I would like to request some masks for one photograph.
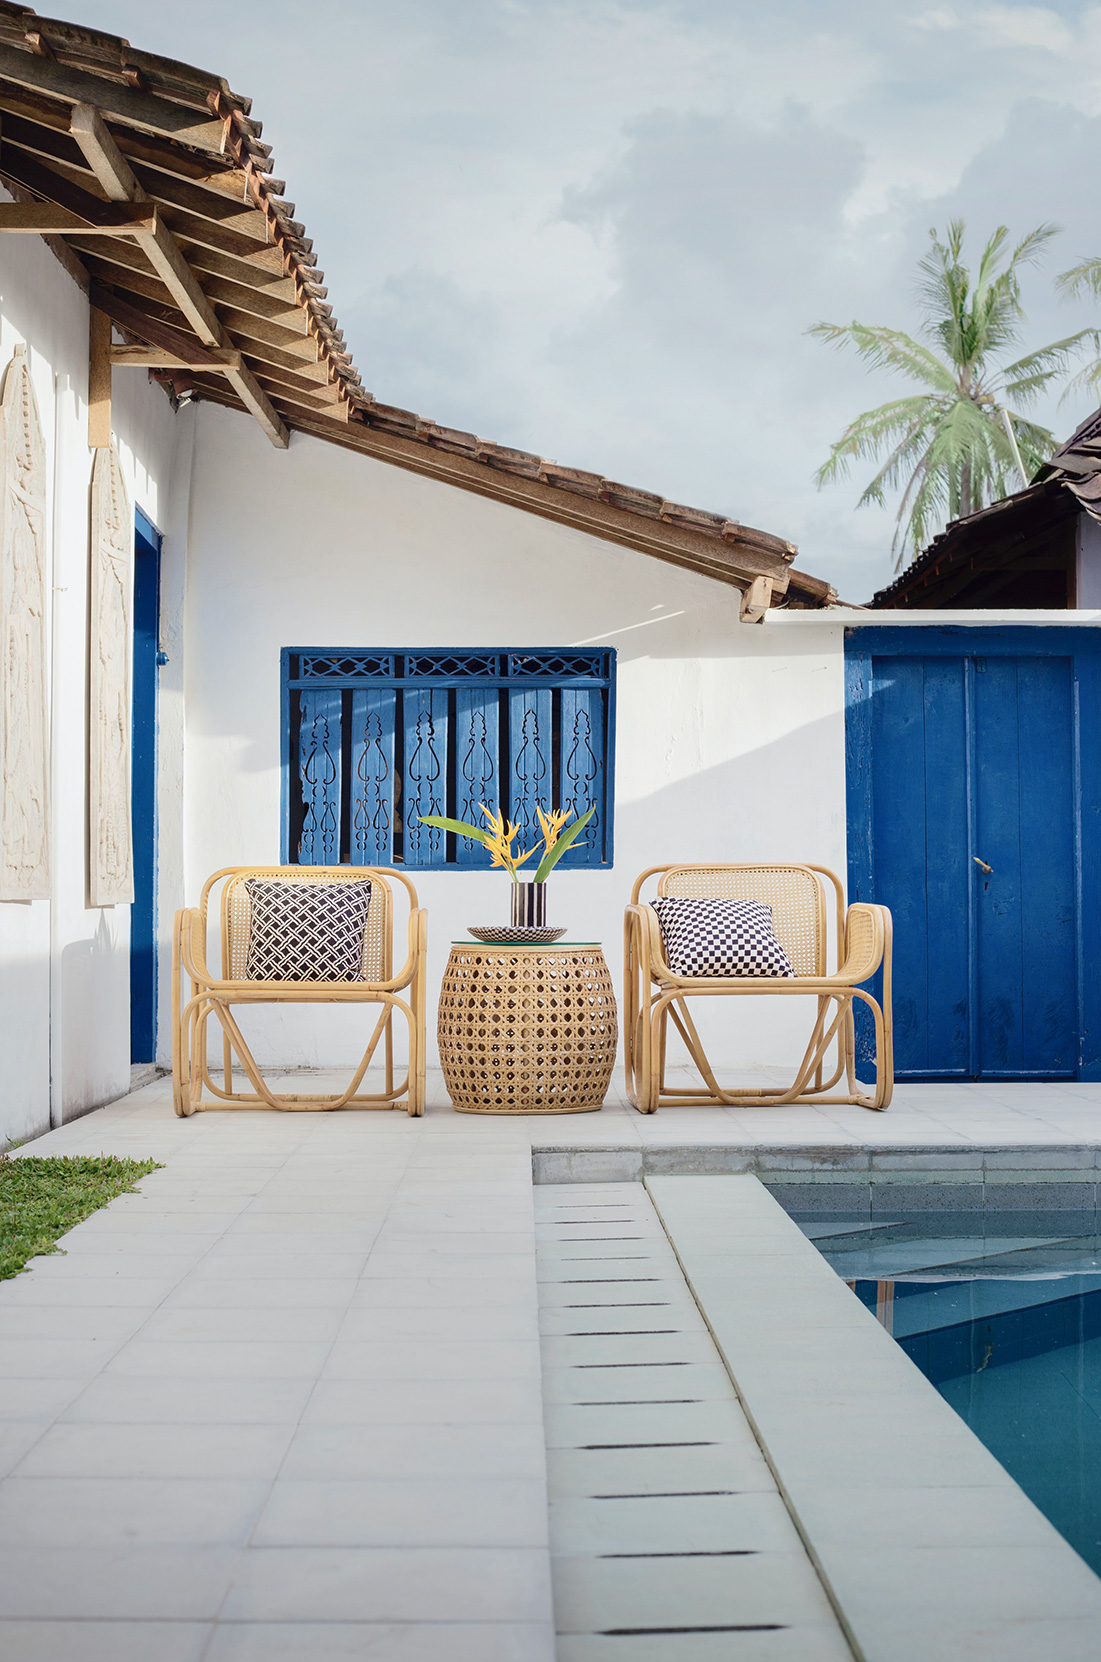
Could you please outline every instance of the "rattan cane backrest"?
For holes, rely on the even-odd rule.
[[[826,929],[824,889],[816,873],[806,867],[781,865],[689,865],[670,868],[661,875],[657,887],[659,896],[759,900],[771,906],[776,934],[797,975],[820,976],[826,974]]]
[[[392,898],[389,885],[376,869],[357,869],[294,867],[269,867],[238,870],[227,879],[221,900],[223,979],[245,980],[251,920],[251,910],[246,880],[251,878],[316,884],[371,881],[372,889],[364,936],[363,975],[368,983],[390,979],[392,958],[391,937]]]

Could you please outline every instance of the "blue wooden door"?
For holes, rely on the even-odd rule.
[[[160,535],[140,510],[136,513],[133,612],[132,782],[131,799],[134,878],[134,898],[130,917],[131,1061],[137,1064],[156,1060],[157,961],[156,952],[156,879],[157,855],[156,770],[159,635]]]
[[[851,898],[876,899],[891,907],[895,925],[895,1050],[897,1074],[904,1078],[1096,1078],[1100,1007],[1093,964],[1098,913],[1097,866],[1101,840],[1098,783],[1098,659],[1095,630],[905,629],[851,630],[847,641],[849,880]]]

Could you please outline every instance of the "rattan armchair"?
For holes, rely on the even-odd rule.
[[[293,1110],[405,1107],[410,1115],[423,1114],[425,1098],[427,913],[419,907],[414,886],[401,872],[377,868],[289,867],[229,867],[214,874],[203,887],[199,905],[176,914],[173,968],[173,1091],[176,1114],[186,1116],[203,1107],[271,1108]],[[372,882],[363,947],[363,981],[259,981],[246,978],[250,927],[249,877],[311,884]],[[265,1082],[233,1013],[234,1005],[317,1004],[380,1004],[381,1010],[364,1053],[347,1089],[340,1093],[317,1095],[274,1093]],[[408,905],[408,954],[400,970],[394,974],[394,881],[404,888]],[[215,977],[207,966],[207,920],[212,890],[220,883],[221,972]],[[393,1022],[399,1012],[408,1024],[408,1068],[404,1078],[394,1081]],[[207,1034],[211,1015],[216,1016],[224,1034],[221,1084],[214,1083],[208,1063]],[[381,1040],[383,1046],[384,1090],[374,1094],[357,1094]],[[252,1087],[252,1092],[234,1090],[234,1055]]]
[[[830,870],[812,865],[748,864],[681,865],[651,867],[637,879],[625,916],[624,1045],[628,1098],[640,1112],[653,1112],[662,1105],[726,1105],[849,1104],[882,1111],[889,1106],[893,1089],[892,1018],[891,1011],[892,919],[883,905],[856,903],[845,910],[842,884]],[[757,900],[770,905],[777,937],[795,972],[793,977],[678,978],[666,963],[658,918],[652,906],[639,902],[645,883],[657,876],[656,895]],[[719,1085],[689,1011],[688,999],[766,995],[816,997],[816,1018],[793,1083],[788,1088],[724,1089]],[[871,1010],[875,1031],[876,1079],[874,1092],[864,1091],[856,1079],[854,1003],[858,999]],[[670,1089],[665,1082],[668,1021],[672,1020],[705,1084],[701,1087]],[[839,967],[827,973],[828,904],[833,901]],[[861,985],[882,969],[881,1004]],[[844,1074],[847,1091],[830,1095]],[[832,1065],[826,1060],[836,1045]]]

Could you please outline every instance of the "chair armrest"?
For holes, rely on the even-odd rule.
[[[180,946],[180,956],[185,971],[192,981],[210,985],[213,980],[206,962],[206,929],[205,918],[198,908],[184,908],[177,913],[176,922]]]
[[[388,981],[374,984],[382,991],[397,991],[408,985],[414,978],[427,953],[427,908],[415,906],[410,909],[408,920],[408,956],[400,971]]]
[[[854,903],[848,909],[845,921],[845,957],[838,970],[836,980],[855,986],[871,978],[890,955],[892,928],[891,914],[886,906],[870,903]]]
[[[646,979],[675,979],[665,960],[663,942],[657,915],[651,905],[640,903],[631,903],[625,909],[625,923],[634,922],[639,955],[640,971]]]

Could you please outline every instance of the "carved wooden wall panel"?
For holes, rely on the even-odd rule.
[[[133,879],[130,792],[131,735],[130,702],[131,617],[133,532],[131,511],[113,442],[110,449],[97,449],[93,466],[91,532],[90,746],[89,765],[90,856],[90,901],[93,906],[130,902],[133,898]]]
[[[46,461],[45,448],[24,346],[19,346],[6,370],[0,402],[0,725],[0,901],[23,901],[49,897],[49,711],[47,678]]]

